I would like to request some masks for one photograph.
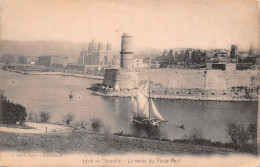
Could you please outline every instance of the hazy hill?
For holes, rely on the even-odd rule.
[[[52,55],[58,55],[72,57],[77,57],[80,55],[80,51],[84,48],[87,49],[88,47],[88,43],[77,43],[58,41],[11,41],[4,40],[0,41],[0,55],[3,54],[17,54],[27,56],[31,56]],[[135,47],[135,55],[139,56],[147,56],[153,54],[161,53],[161,50],[153,48],[147,47]],[[120,55],[119,50],[120,52],[120,45],[116,46],[112,46],[112,53],[119,56]]]
[[[79,44],[67,42],[46,41],[30,41],[26,42],[14,41],[0,41],[0,54],[17,54],[26,56],[30,56],[51,55],[59,55],[72,57],[77,56],[79,56],[80,52],[84,47],[87,48],[87,44],[82,44],[84,43]]]

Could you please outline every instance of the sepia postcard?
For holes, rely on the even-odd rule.
[[[47,166],[83,166],[124,166],[215,167],[260,167],[260,161],[258,154],[260,150],[259,112],[260,24],[260,0],[92,0],[0,0],[0,166]]]

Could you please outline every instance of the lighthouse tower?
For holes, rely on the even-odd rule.
[[[134,38],[126,33],[123,33],[121,45],[121,49],[120,53],[121,55],[121,64],[119,69],[107,69],[105,72],[104,78],[102,84],[103,86],[114,90],[115,91],[120,91],[125,93],[129,92],[130,94],[132,89],[136,89],[138,86],[138,72],[136,72],[133,68],[134,61],[133,60],[133,44],[132,39]]]
[[[132,70],[133,68],[133,44],[132,39],[134,38],[126,33],[123,33],[121,45],[121,53],[120,51],[121,57],[121,66],[119,66],[123,69],[125,69]]]

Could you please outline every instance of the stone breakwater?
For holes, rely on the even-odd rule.
[[[54,75],[69,76],[74,77],[85,78],[99,80],[103,80],[103,76],[90,75],[82,74],[65,73],[63,73],[65,72],[24,72],[20,74],[29,75]]]
[[[239,98],[217,97],[209,97],[191,96],[181,96],[163,95],[151,95],[152,98],[159,99],[168,99],[185,100],[191,100],[208,101],[228,101],[232,102],[243,101],[259,101],[256,99],[243,99]],[[131,97],[132,95],[132,93],[122,92],[98,92],[94,91],[90,94],[98,96],[113,97]]]

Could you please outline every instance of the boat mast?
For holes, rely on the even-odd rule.
[[[150,118],[150,106],[151,102],[150,91],[150,77],[149,75],[148,85],[149,84],[148,90],[149,98],[148,96],[149,107],[148,105],[149,113],[148,118]]]

